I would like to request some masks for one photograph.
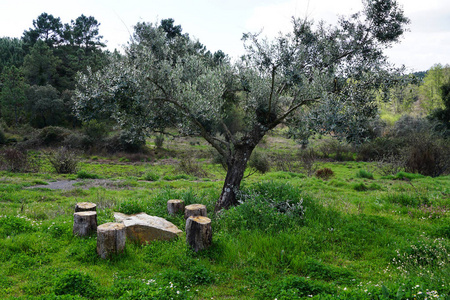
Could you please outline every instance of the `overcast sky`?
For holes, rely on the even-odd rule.
[[[362,4],[360,0],[192,0],[74,0],[70,1],[54,0],[0,0],[0,36],[21,37],[24,31],[33,26],[31,22],[44,12],[60,18],[63,23],[68,23],[82,14],[95,17],[101,24],[100,32],[110,49],[119,48],[128,41],[133,26],[138,22],[155,22],[162,19],[173,18],[176,24],[182,26],[184,32],[197,39],[213,52],[220,49],[232,57],[237,57],[243,53],[241,38],[243,32],[258,32],[262,29],[265,35],[272,38],[279,32],[289,32],[292,28],[291,17],[307,17],[316,21],[323,20],[327,23],[335,24],[337,15],[347,15],[361,10]],[[406,16],[411,18],[410,31],[405,34],[401,42],[387,52],[391,62],[399,65],[404,65],[412,71],[427,70],[435,64],[450,64],[450,0],[396,0],[403,6]]]

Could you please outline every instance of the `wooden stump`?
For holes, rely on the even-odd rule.
[[[180,212],[184,212],[185,208],[185,205],[183,200],[175,199],[171,200],[168,200],[167,204],[167,208],[168,212],[170,215],[174,215]]]
[[[186,243],[196,252],[207,248],[211,246],[212,242],[212,234],[211,221],[209,218],[202,216],[198,216],[192,217],[192,216],[187,219],[186,224]]]
[[[97,227],[97,252],[100,257],[104,259],[108,258],[112,254],[120,253],[124,251],[125,247],[126,237],[126,226],[122,223],[106,223]]]
[[[187,219],[191,216],[202,216],[206,217],[207,215],[207,213],[206,206],[201,204],[192,204],[185,207],[185,219]]]
[[[78,212],[74,213],[74,215],[73,234],[82,237],[91,235],[91,234],[96,232],[97,228],[97,213],[94,211],[84,211],[82,212]]]
[[[75,212],[90,211],[96,211],[96,205],[95,203],[87,202],[80,202],[75,205]]]

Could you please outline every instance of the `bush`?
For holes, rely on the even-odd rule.
[[[316,171],[315,176],[324,180],[328,180],[330,178],[334,175],[334,173],[331,169],[327,168],[323,168]]]
[[[92,143],[95,142],[101,142],[108,134],[108,127],[103,123],[96,120],[90,120],[90,121],[83,124],[83,131],[84,133]]]
[[[405,148],[403,153],[405,170],[412,173],[419,173],[423,175],[435,177],[447,173],[450,169],[450,141],[440,140],[429,134],[420,134],[422,135],[417,135],[411,138],[409,146]]]
[[[56,145],[61,144],[64,140],[70,133],[68,129],[60,127],[54,126],[49,126],[44,128],[39,132],[39,133],[37,137],[40,143],[41,144],[45,146],[52,146]]]
[[[177,167],[178,171],[187,175],[189,175],[199,177],[205,177],[207,174],[203,169],[201,165],[197,162],[195,158],[193,157],[183,156],[185,157],[182,157],[178,166]]]
[[[250,157],[248,164],[251,168],[263,174],[269,171],[270,169],[270,164],[267,155],[263,153],[258,151],[254,151]]]
[[[155,144],[156,148],[160,149],[161,148],[162,148],[164,141],[164,135],[162,134],[160,134],[155,137]]]
[[[75,133],[75,132],[68,135],[64,138],[63,145],[68,148],[77,149],[88,149],[92,144],[91,142],[86,135],[79,133]]]
[[[242,230],[258,230],[271,233],[278,233],[288,228],[292,228],[303,222],[305,212],[304,203],[312,207],[311,202],[296,188],[289,184],[283,184],[271,182],[264,182],[253,185],[249,188],[242,188],[237,195],[239,205],[228,210],[221,212],[219,219],[219,226],[223,226],[226,231],[232,232]]]
[[[337,161],[352,161],[354,160],[353,156],[352,149],[349,144],[346,144],[334,139],[327,139],[329,140],[324,140],[324,142],[319,146],[319,150],[324,158],[332,158]]]
[[[0,129],[0,145],[6,144],[7,140],[5,135],[3,131]]]
[[[32,153],[32,152],[23,151],[13,147],[9,147],[0,150],[0,169],[6,170],[12,172],[38,172],[40,168],[41,164],[40,156]]]
[[[403,146],[404,142],[399,139],[385,137],[381,137],[369,142],[367,142],[361,145],[358,150],[357,160],[362,161],[372,161],[376,160],[378,161],[386,158],[387,157],[398,157]]]
[[[59,149],[51,151],[47,153],[47,157],[50,163],[58,174],[72,174],[77,172],[79,162],[79,158],[75,152],[65,147],[60,147]]]
[[[312,148],[304,150],[299,151],[299,152],[298,156],[302,167],[308,176],[312,176],[316,170],[316,165],[315,163],[317,159],[317,154]]]

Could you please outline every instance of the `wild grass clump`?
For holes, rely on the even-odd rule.
[[[373,179],[374,179],[374,178],[373,174],[366,170],[360,169],[362,170],[360,170],[356,173],[356,177],[358,178]]]
[[[146,172],[142,177],[143,180],[150,181],[158,181],[160,177],[159,175],[154,172],[150,171],[148,172]]]
[[[75,296],[79,295],[85,297],[89,299],[94,299],[100,296],[98,285],[90,275],[74,270],[70,270],[65,272],[56,278],[54,286],[54,291],[56,295],[71,295]]]
[[[408,193],[393,192],[386,194],[382,199],[388,203],[397,204],[402,206],[413,207],[417,207],[431,204],[429,198],[425,195],[420,194],[416,193]]]
[[[293,275],[284,277],[280,280],[274,281],[269,282],[265,287],[258,292],[256,294],[257,299],[305,299],[313,297],[322,294],[332,294],[338,292],[332,285],[318,281],[311,280],[307,278]]]
[[[77,172],[77,178],[82,179],[99,179],[100,177],[99,175],[92,173],[90,173],[84,170],[81,170]]]

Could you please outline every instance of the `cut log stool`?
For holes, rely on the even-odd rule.
[[[212,234],[211,221],[209,218],[202,216],[198,216],[192,217],[191,215],[186,221],[186,243],[196,252],[207,248],[211,246],[212,242]]]
[[[88,236],[97,231],[97,213],[94,211],[81,211],[83,212],[78,212],[74,213],[74,215],[73,234],[81,237]]]
[[[207,213],[206,206],[201,204],[192,204],[185,207],[185,219],[187,219],[191,216],[202,216],[206,217],[207,215]]]
[[[126,226],[122,223],[106,223],[97,227],[97,252],[100,257],[104,259],[108,258],[112,254],[120,253],[124,251],[125,247],[126,237]]]
[[[75,212],[90,211],[96,211],[96,205],[95,203],[87,202],[80,202],[75,205]]]
[[[174,215],[180,212],[184,212],[185,208],[185,205],[183,200],[175,199],[171,200],[168,200],[167,204],[167,208],[168,212],[170,215]]]

